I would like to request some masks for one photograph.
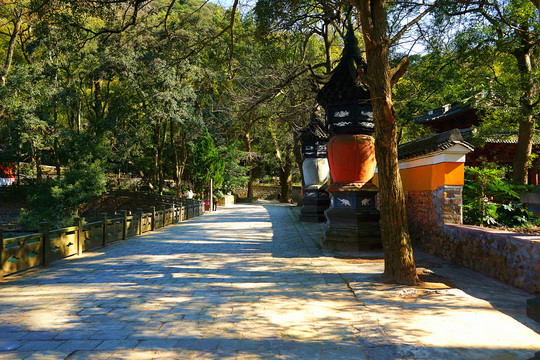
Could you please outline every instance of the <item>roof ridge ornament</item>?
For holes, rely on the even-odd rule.
[[[361,55],[361,51],[358,45],[358,41],[355,35],[353,26],[350,22],[347,27],[347,32],[344,38],[344,47],[341,58],[337,66],[331,72],[327,78],[319,82],[325,84],[319,91],[317,95],[317,101],[326,111],[326,123],[327,129],[336,134],[372,134],[374,131],[373,114],[370,99],[370,93],[367,85],[357,83],[357,74],[360,69],[366,70],[367,65]]]

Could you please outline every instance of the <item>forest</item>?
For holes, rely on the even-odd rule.
[[[415,117],[446,104],[470,105],[481,111],[483,120],[477,131],[477,142],[503,130],[519,136],[512,168],[497,168],[497,178],[506,178],[508,183],[526,184],[528,171],[536,155],[531,151],[539,115],[539,70],[538,66],[540,19],[536,1],[526,0],[341,1],[337,0],[302,1],[290,0],[233,1],[226,4],[197,0],[1,0],[0,11],[0,163],[11,166],[18,185],[32,185],[27,197],[36,212],[25,214],[32,221],[72,219],[80,203],[113,187],[124,186],[120,178],[138,179],[135,186],[140,190],[181,195],[189,185],[204,193],[212,178],[218,193],[229,193],[240,187],[248,187],[248,197],[253,181],[280,179],[282,202],[290,202],[292,185],[302,181],[299,130],[308,123],[317,106],[315,98],[320,85],[317,79],[329,75],[340,59],[346,27],[352,24],[368,65],[366,74],[359,74],[357,79],[370,87],[373,102],[378,162],[392,171],[379,173],[383,184],[392,184],[397,172],[397,145],[429,134],[432,130],[415,123]],[[382,188],[381,212],[396,215],[388,210],[403,207],[399,196],[387,197],[391,189]],[[494,169],[498,165],[485,163],[485,168]],[[45,174],[43,164],[53,169]]]

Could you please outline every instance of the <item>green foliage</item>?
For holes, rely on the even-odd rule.
[[[244,155],[241,151],[237,150],[234,145],[229,147],[220,147],[219,151],[224,160],[225,164],[223,175],[223,182],[221,187],[216,187],[216,189],[225,194],[232,194],[236,188],[242,188],[247,185],[249,178],[247,175],[248,168],[241,165],[241,160]]]
[[[101,195],[105,191],[106,177],[100,161],[98,160],[92,162],[86,162],[82,161],[72,164],[66,172],[63,178],[61,178],[59,186],[59,193],[63,199],[62,204],[71,212],[76,212],[76,207],[80,204],[95,196]]]
[[[531,187],[522,185],[514,185],[505,180],[506,172],[504,169],[470,167],[466,171],[465,185],[463,192],[463,213],[464,223],[483,226],[521,227],[540,224],[540,221],[520,202],[520,193],[530,190]]]
[[[31,185],[27,190],[27,199],[30,209],[23,209],[19,221],[24,228],[31,229],[36,229],[40,222],[48,222],[51,228],[59,228],[73,224],[73,218],[77,216],[77,207],[85,201],[95,196],[101,195],[105,191],[106,177],[99,161],[87,162],[80,161],[76,164],[73,164],[61,179],[49,179],[45,182]]]
[[[215,145],[213,139],[207,129],[204,135],[195,146],[191,159],[190,167],[187,171],[191,174],[193,180],[198,191],[203,191],[209,187],[212,178],[216,189],[222,186],[224,179],[223,173],[224,173],[225,162]]]

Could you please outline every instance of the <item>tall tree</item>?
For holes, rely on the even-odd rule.
[[[490,52],[492,59],[510,56],[514,58],[514,64],[509,65],[517,69],[517,86],[510,93],[515,92],[519,97],[514,105],[514,96],[508,96],[505,106],[513,109],[518,119],[517,124],[519,134],[517,148],[513,164],[513,179],[515,183],[524,184],[528,183],[528,170],[530,163],[533,140],[536,124],[535,118],[540,102],[540,78],[538,74],[538,62],[536,58],[539,52],[540,38],[540,24],[533,5],[528,0],[505,0],[474,2],[458,0],[448,0],[439,9],[448,16],[455,17],[463,24],[468,24],[457,32],[461,41],[468,53],[481,52]],[[493,82],[501,82],[496,70],[491,77]],[[512,88],[512,82],[507,82],[507,86]],[[510,68],[504,70],[510,72]]]
[[[410,27],[417,23],[426,15],[429,8],[424,10],[394,34],[390,34],[387,14],[389,10],[386,0],[350,0],[351,4],[357,9],[360,19],[366,50],[367,72],[358,74],[358,80],[368,86],[370,90],[375,126],[375,152],[379,174],[381,221],[381,234],[385,257],[384,277],[389,280],[404,284],[416,284],[418,280],[408,228],[405,207],[405,198],[398,165],[396,113],[392,99],[392,88],[405,72],[409,62],[408,58],[404,57],[396,66],[392,67],[389,60],[390,47],[396,43]]]

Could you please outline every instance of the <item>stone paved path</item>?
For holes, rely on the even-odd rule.
[[[360,265],[325,256],[311,240],[321,236],[320,224],[300,225],[287,207],[278,205],[258,206],[245,205],[223,209],[162,230],[112,245],[39,271],[10,279],[0,285],[0,359],[277,359],[396,359],[400,358],[443,359],[530,358],[540,347],[540,335],[504,313],[500,323],[502,336],[491,344],[479,339],[470,350],[456,334],[449,335],[452,341],[440,342],[435,339],[450,319],[441,307],[437,308],[430,302],[440,301],[439,296],[452,303],[465,304],[461,293],[438,293],[429,299],[414,302],[423,306],[414,327],[409,321],[414,315],[410,302],[391,302],[396,293],[404,289],[394,287],[378,288],[371,277],[382,270],[380,262]],[[429,317],[438,311],[441,321]],[[408,312],[400,313],[408,306]]]

